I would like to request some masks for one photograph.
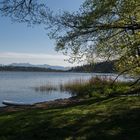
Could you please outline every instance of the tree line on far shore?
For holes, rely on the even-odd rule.
[[[0,71],[23,71],[27,72],[25,71],[29,72],[27,71],[32,72],[63,72],[63,70],[57,70],[49,68],[44,68],[36,67],[32,67],[18,66],[0,66]]]
[[[115,62],[113,61],[106,62],[108,61],[104,62],[100,62],[92,64],[88,64],[79,66],[73,67],[68,70],[59,70],[48,68],[33,67],[17,66],[0,66],[0,71],[24,71],[39,72],[91,72],[106,73],[116,73],[117,71],[114,65]]]

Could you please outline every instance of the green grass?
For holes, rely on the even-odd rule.
[[[0,112],[0,140],[139,140],[140,138],[140,97],[129,97],[125,97],[103,98],[90,98],[86,99],[82,102],[76,105],[71,105],[63,107],[52,108],[48,109],[26,109],[25,111],[9,112]]]
[[[80,80],[71,82],[66,84],[60,85],[60,90],[65,92],[65,90],[77,95],[77,98],[83,98],[82,102],[61,107],[52,107],[48,109],[30,108],[20,111],[12,112],[8,112],[0,111],[0,140],[140,140],[140,96],[135,97],[125,96],[115,96],[122,94],[128,94],[139,93],[140,89],[140,85],[138,84],[133,87],[129,87],[131,83],[117,82],[112,86],[112,80],[108,79],[91,78],[93,79],[85,81]],[[54,90],[52,86],[48,85],[49,86],[42,86],[41,89],[42,91],[47,90]]]

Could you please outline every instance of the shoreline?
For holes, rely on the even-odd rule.
[[[7,106],[9,105],[1,107],[0,108],[0,113],[5,112],[12,112],[19,111],[27,109],[48,109],[57,107],[61,107],[71,105],[77,104],[83,101],[84,101],[84,99],[75,97],[69,97],[71,98],[59,99],[58,99],[50,101],[46,101],[35,103],[32,105],[24,105],[26,106],[21,105],[17,106],[15,105]]]

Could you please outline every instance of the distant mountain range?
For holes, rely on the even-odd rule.
[[[107,61],[109,62],[103,61],[105,62],[101,62],[93,64],[88,64],[80,66],[72,67],[55,66],[52,66],[47,64],[39,65],[35,65],[28,63],[14,63],[7,65],[0,65],[0,71],[32,71],[49,72],[65,72],[63,71],[68,72],[89,72],[106,73],[116,73],[117,71],[114,65],[116,61]]]
[[[6,66],[22,67],[30,67],[34,68],[32,67],[44,68],[58,70],[69,70],[70,68],[70,67],[56,66],[52,66],[47,64],[39,65],[35,65],[28,63],[11,63],[13,64],[5,65]]]

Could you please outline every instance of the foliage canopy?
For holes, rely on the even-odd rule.
[[[127,72],[138,75],[140,74],[140,0],[87,0],[82,4],[80,9],[76,12],[71,13],[66,11],[56,14],[55,14],[47,9],[46,4],[39,3],[37,0],[4,0],[1,2],[0,9],[4,15],[8,15],[19,21],[23,22],[38,23],[43,23],[50,31],[50,37],[56,40],[57,47],[56,48],[57,51],[62,51],[63,53],[71,56],[71,61],[81,60],[85,59],[92,63],[94,59],[95,60],[103,60],[116,59],[118,60],[116,65],[119,70],[123,72]]]
[[[79,11],[80,12],[72,13],[64,12],[62,15],[54,17],[51,21],[51,25],[53,25],[52,37],[56,39],[57,43],[57,50],[61,50],[67,53],[71,53],[74,59],[74,60],[85,57],[89,60],[93,60],[93,57],[96,53],[96,57],[102,59],[100,60],[116,59],[118,60],[117,65],[118,69],[122,71],[128,72],[135,74],[139,74],[140,72],[140,13],[140,0],[103,0],[105,1],[99,0],[86,0]]]

